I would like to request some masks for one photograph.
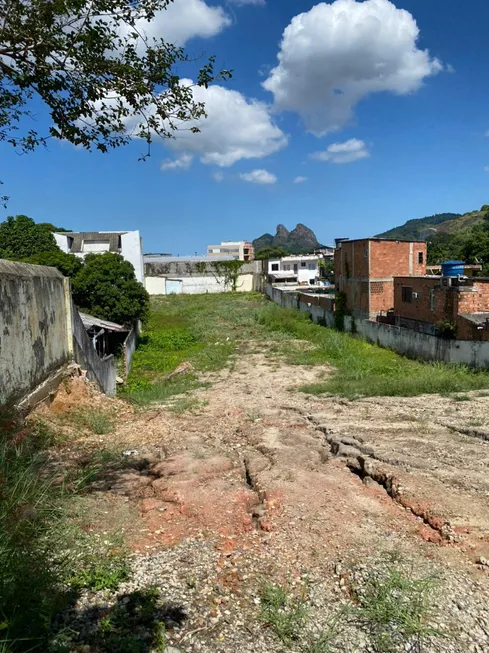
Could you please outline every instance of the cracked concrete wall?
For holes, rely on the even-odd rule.
[[[0,406],[20,397],[42,382],[53,372],[71,359],[70,335],[68,325],[67,303],[65,297],[65,279],[58,270],[49,267],[32,265],[0,260]]]

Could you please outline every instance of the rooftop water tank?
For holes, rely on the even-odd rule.
[[[449,260],[441,264],[442,272],[442,277],[454,277],[463,276],[464,274],[465,263],[463,261],[453,260]]]

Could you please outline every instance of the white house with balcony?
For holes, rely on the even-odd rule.
[[[319,278],[319,261],[323,259],[323,255],[292,255],[278,259],[269,259],[268,264],[268,273],[273,281],[280,282],[295,282],[299,284],[308,284],[312,285],[316,284]]]
[[[83,259],[88,254],[101,254],[106,252],[110,252],[119,254],[133,265],[135,272],[136,279],[144,285],[144,269],[142,245],[142,240],[139,230],[133,231],[111,232],[58,232],[54,233],[55,240],[59,248],[66,253],[71,253]]]

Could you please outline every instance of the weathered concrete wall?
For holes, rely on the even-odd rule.
[[[409,357],[417,359],[467,365],[479,369],[489,369],[489,341],[446,340],[433,336],[398,327],[366,320],[355,319],[355,330],[368,341],[393,350]],[[265,288],[265,294],[276,303],[285,308],[294,307],[311,315],[314,322],[324,323],[328,326],[332,326],[334,322],[334,313],[309,301],[306,295],[285,292],[268,284]],[[353,321],[351,317],[345,317],[345,331],[352,332]]]
[[[193,275],[185,276],[162,276],[154,277],[146,276],[145,283],[146,289],[150,295],[160,295],[169,294],[176,291],[177,286],[182,294],[195,294],[218,293],[227,292],[231,290],[231,286],[225,286],[223,280],[211,275]],[[239,274],[236,291],[240,292],[249,292],[253,290],[253,273]],[[178,280],[179,284],[171,283]]]
[[[0,405],[17,399],[45,380],[52,372],[66,363],[71,359],[71,346],[66,328],[67,318],[67,307],[65,299],[65,280],[59,271],[49,267],[24,264],[0,260]]]
[[[87,370],[87,375],[90,380],[98,384],[101,390],[111,397],[116,393],[116,369],[115,360],[112,355],[103,360],[99,358],[95,349],[86,331],[77,309],[73,306],[72,311],[73,355],[74,359],[83,369]]]

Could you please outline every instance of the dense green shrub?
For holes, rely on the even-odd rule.
[[[90,254],[85,258],[85,263],[72,280],[72,291],[74,301],[77,307],[97,317],[123,324],[127,324],[134,320],[146,321],[149,310],[149,296],[143,285],[136,280],[133,266],[120,255],[112,253]]]

